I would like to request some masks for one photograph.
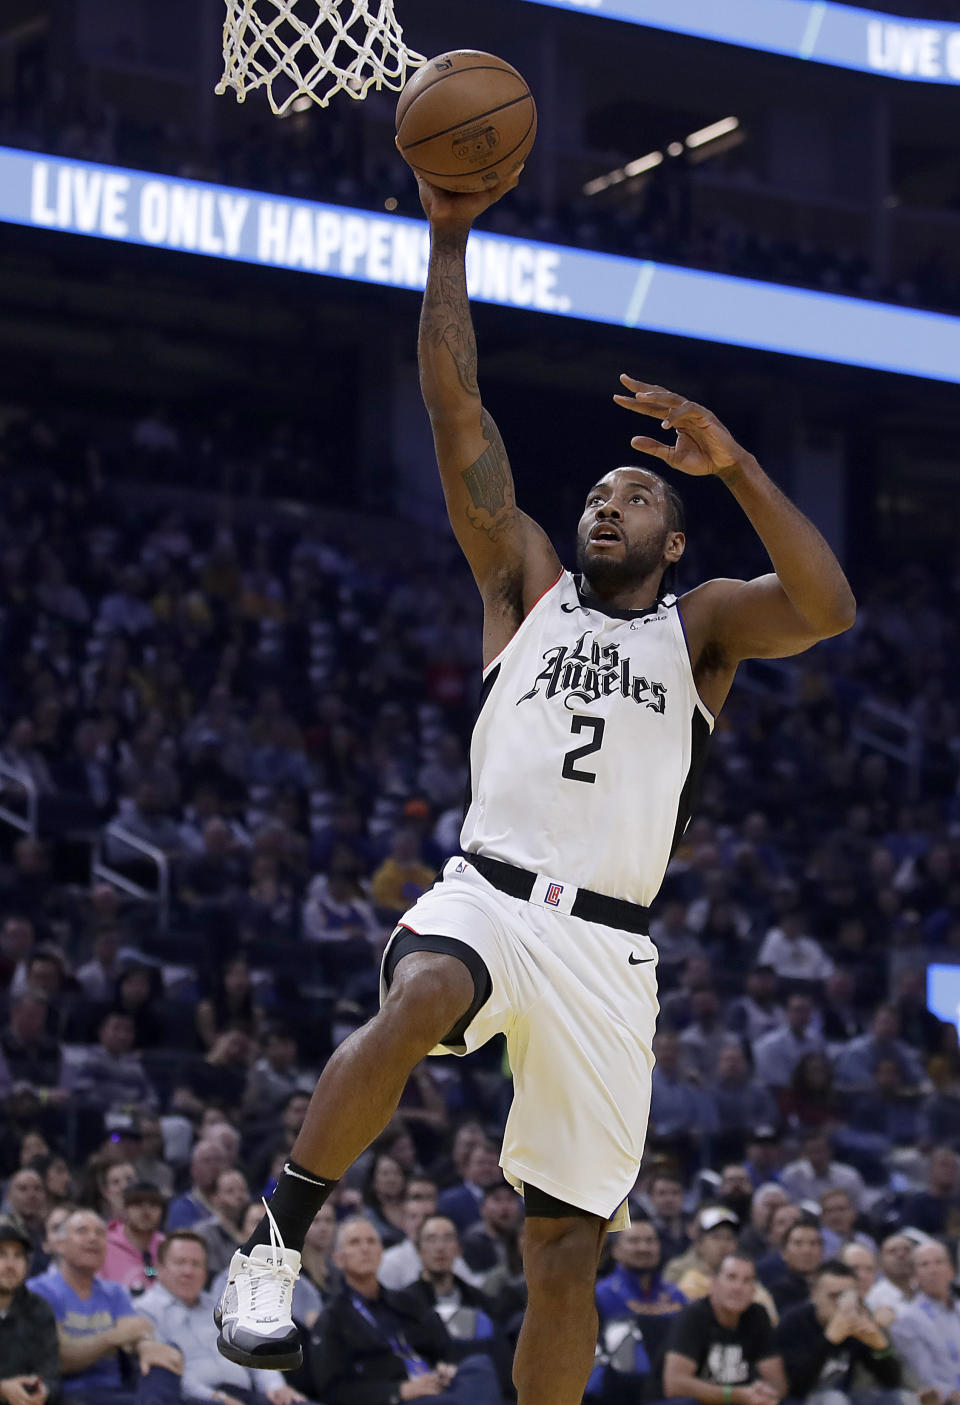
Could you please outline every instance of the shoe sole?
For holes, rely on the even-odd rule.
[[[269,1356],[261,1354],[255,1355],[236,1348],[222,1338],[218,1338],[217,1346],[220,1354],[235,1364],[254,1370],[293,1370],[303,1363],[303,1353],[302,1346],[298,1344],[295,1350]]]

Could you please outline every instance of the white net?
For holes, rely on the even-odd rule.
[[[358,100],[364,98],[371,86],[399,90],[405,85],[408,68],[421,66],[427,59],[405,46],[394,12],[394,0],[228,0],[224,30],[224,73],[215,90],[221,94],[232,86],[240,103],[253,90],[265,86],[272,111],[279,116],[310,101],[324,107],[341,90]]]

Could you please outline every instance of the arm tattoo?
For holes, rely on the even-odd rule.
[[[514,520],[514,496],[512,476],[506,451],[498,429],[492,417],[484,410],[482,414],[482,431],[488,446],[472,465],[463,472],[462,476],[473,506],[466,509],[468,519],[473,527],[486,533],[492,542],[498,541],[505,526]]]
[[[470,312],[464,265],[466,237],[438,235],[434,239],[421,319],[421,365],[425,370],[430,350],[437,351],[445,347],[450,356],[461,388],[470,396],[479,397],[480,392],[477,377],[477,348]],[[442,378],[442,368],[436,368]]]

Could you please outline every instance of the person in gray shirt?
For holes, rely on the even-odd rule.
[[[889,1329],[893,1344],[904,1365],[907,1383],[926,1401],[928,1392],[938,1395],[940,1405],[960,1399],[960,1309],[951,1292],[955,1268],[947,1249],[939,1242],[932,1240],[914,1249],[913,1263],[918,1291],[914,1299],[903,1307]]]

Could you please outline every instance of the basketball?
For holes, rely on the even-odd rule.
[[[420,68],[403,89],[396,111],[397,148],[413,170],[431,183],[446,190],[461,193],[479,192],[510,178],[525,161],[538,131],[536,105],[525,79],[509,63],[491,54],[466,49],[444,53]]]

